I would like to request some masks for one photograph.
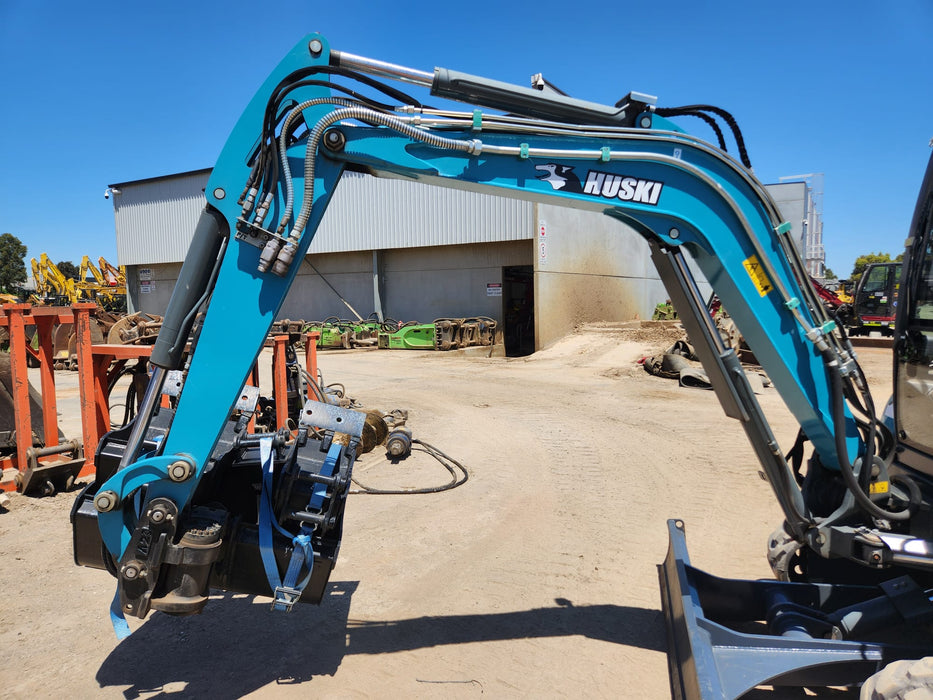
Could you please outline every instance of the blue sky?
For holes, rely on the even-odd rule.
[[[262,80],[296,41],[311,30],[326,34],[333,48],[426,71],[441,66],[523,85],[537,71],[575,97],[611,104],[631,90],[657,95],[661,106],[706,103],[726,108],[739,120],[757,176],[766,184],[792,174],[824,174],[824,240],[828,266],[844,278],[859,253],[901,252],[933,135],[933,77],[930,73],[933,14],[932,0],[780,2],[673,0],[664,3],[472,2],[320,2],[283,0],[267,3],[164,0],[158,3],[78,3],[61,0],[0,0],[0,232],[12,232],[28,246],[27,258],[46,252],[55,261],[103,257],[117,261],[112,202],[103,198],[107,184],[211,167],[238,115]],[[679,123],[697,136],[714,139],[700,120],[685,119]]]

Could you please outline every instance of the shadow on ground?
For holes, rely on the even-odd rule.
[[[300,684],[320,675],[334,675],[346,654],[381,654],[436,646],[513,639],[578,636],[659,651],[666,649],[661,611],[613,605],[575,606],[566,599],[556,599],[554,607],[502,613],[426,617],[384,622],[356,622],[349,619],[350,602],[359,582],[332,582],[321,606],[300,605],[290,614],[272,613],[264,599],[226,593],[215,596],[201,615],[176,619],[157,612],[109,655],[95,677],[101,687],[129,686],[123,696],[132,699],[144,694],[168,697],[178,694],[187,697],[238,698],[269,684]]]

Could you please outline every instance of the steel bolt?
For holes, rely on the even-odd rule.
[[[678,239],[680,235],[680,231],[676,227],[669,229],[669,236],[673,239]]]
[[[651,127],[652,121],[650,116],[645,115],[641,118],[640,122],[640,126],[647,129]]]
[[[225,199],[226,194],[224,189],[217,187],[213,192],[214,197],[219,200]]]
[[[168,469],[168,475],[171,480],[177,482],[182,482],[190,478],[193,472],[193,466],[187,462],[179,460],[171,464]]]
[[[135,566],[131,565],[126,565],[123,570],[122,573],[124,577],[129,580],[133,580],[138,577],[140,573],[139,569]]]
[[[323,49],[323,43],[318,39],[312,39],[309,43],[309,50],[312,56],[318,56],[322,53]]]
[[[333,151],[342,151],[346,144],[346,139],[343,133],[335,129],[333,129],[326,132],[324,136],[324,143],[327,148]]]
[[[166,511],[161,508],[156,508],[148,513],[150,520],[154,523],[161,523],[166,517]]]
[[[111,490],[107,490],[96,495],[94,499],[94,506],[98,512],[109,512],[115,509],[119,503],[119,497],[117,493]]]

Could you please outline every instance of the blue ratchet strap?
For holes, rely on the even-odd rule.
[[[311,578],[314,554],[311,544],[312,529],[303,524],[298,535],[292,538],[293,550],[284,580],[280,576],[274,553],[272,527],[287,537],[292,536],[278,524],[273,516],[271,497],[274,463],[272,457],[272,437],[260,440],[260,456],[263,476],[260,502],[259,535],[261,556],[273,597],[272,609],[289,611],[298,600]],[[343,447],[333,442],[321,470],[322,475],[332,476]],[[326,493],[326,486],[318,483],[312,490],[309,508],[319,509]],[[302,580],[297,580],[302,569],[307,567],[307,574]]]
[[[132,632],[126,620],[122,610],[119,593],[119,588],[114,596],[110,606],[110,617],[113,629],[118,639],[122,640],[130,636]]]

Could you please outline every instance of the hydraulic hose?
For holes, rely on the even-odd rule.
[[[447,455],[437,448],[414,437],[411,442],[415,447],[411,448],[425,452],[433,457],[444,466],[451,476],[451,480],[441,486],[407,489],[378,489],[367,486],[351,477],[351,481],[359,488],[349,493],[377,495],[418,495],[438,493],[453,489],[466,483],[469,478],[469,473],[466,467],[458,461]]]
[[[849,461],[845,437],[844,392],[841,374],[837,366],[829,366],[828,370],[831,382],[834,434],[840,471],[846,486],[860,507],[873,517],[906,522],[911,517],[915,504],[911,501],[907,509],[900,511],[890,511],[882,508],[873,502],[864,492],[855,473],[852,465]],[[874,452],[874,438],[872,433],[866,441],[867,451],[863,459],[863,470],[870,470]]]
[[[361,106],[353,106],[335,110],[316,123],[309,136],[306,147],[305,168],[305,187],[302,205],[290,233],[284,242],[274,238],[268,242],[261,256],[259,270],[265,272],[271,265],[273,274],[283,276],[290,265],[301,234],[310,218],[313,199],[315,168],[318,147],[326,129],[333,124],[345,119],[356,120],[376,125],[390,127],[407,136],[437,148],[478,154],[483,144],[477,140],[465,140],[442,137],[413,126],[397,118]],[[282,128],[287,129],[293,119],[305,108],[322,102],[319,100],[311,100],[296,107],[289,116]],[[287,184],[291,176],[284,150],[280,144],[280,155],[283,160],[283,176]],[[327,98],[322,101],[330,103],[337,102],[337,98]],[[286,220],[289,213],[287,207],[281,219]]]

